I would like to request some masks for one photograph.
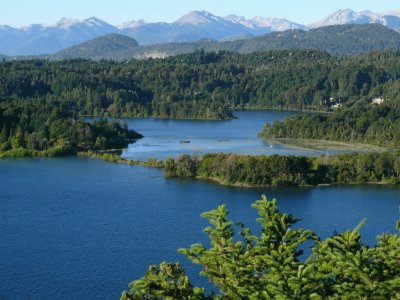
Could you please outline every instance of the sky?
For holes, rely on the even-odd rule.
[[[53,24],[63,17],[78,19],[84,19],[94,16],[114,25],[129,21],[142,19],[153,22],[159,21],[172,22],[188,12],[195,10],[205,10],[217,16],[226,16],[230,14],[234,14],[248,18],[256,16],[285,18],[291,21],[303,24],[314,22],[339,9],[349,8],[356,11],[369,10],[376,12],[382,12],[400,10],[400,0],[394,0],[273,0],[170,0],[61,0],[0,0],[0,24],[20,27],[31,24]]]

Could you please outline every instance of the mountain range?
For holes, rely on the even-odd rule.
[[[344,25],[338,25],[326,26],[308,30],[290,29],[285,31],[268,33],[261,36],[245,39],[230,41],[219,41],[204,39],[195,42],[175,43],[166,43],[153,45],[141,46],[132,38],[120,34],[112,33],[60,51],[54,54],[40,57],[46,59],[55,60],[73,58],[98,59],[128,60],[134,58],[138,59],[149,58],[161,58],[173,55],[189,53],[202,49],[206,51],[219,51],[224,50],[243,54],[269,50],[296,49],[313,49],[327,52],[334,55],[353,55],[363,52],[389,50],[400,50],[400,33],[379,24],[348,24]]]
[[[134,38],[141,46],[168,43],[177,43],[194,42],[204,39],[210,39],[218,41],[228,41],[241,40],[266,34],[271,32],[291,30],[308,30],[330,25],[357,24],[366,24],[377,23],[396,30],[400,30],[400,11],[384,13],[374,13],[369,11],[355,12],[349,9],[345,9],[336,12],[316,22],[306,25],[299,24],[285,19],[257,17],[249,19],[240,16],[232,15],[220,17],[205,11],[193,11],[183,16],[174,22],[170,23],[162,22],[150,23],[143,20],[127,22],[116,26],[94,17],[82,21],[64,18],[55,24],[51,25],[35,24],[20,28],[15,28],[5,25],[0,26],[0,53],[10,56],[52,54],[64,49],[88,41],[97,37],[113,33],[120,34]]]

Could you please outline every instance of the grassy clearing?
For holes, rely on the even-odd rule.
[[[387,148],[375,145],[360,143],[356,143],[333,141],[322,140],[300,139],[277,138],[271,140],[275,142],[293,147],[299,148],[307,150],[317,150],[321,151],[328,150],[338,150],[356,152],[384,152],[390,150]]]

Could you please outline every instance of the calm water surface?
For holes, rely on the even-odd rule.
[[[267,111],[240,111],[234,113],[238,118],[233,120],[225,121],[204,121],[137,118],[132,118],[124,119],[128,124],[130,128],[134,129],[145,136],[135,143],[130,145],[128,149],[124,151],[122,156],[127,158],[144,159],[151,157],[162,159],[169,157],[174,157],[184,153],[187,154],[198,154],[214,152],[231,152],[245,154],[264,154],[269,155],[273,154],[292,155],[320,155],[325,153],[330,154],[339,153],[340,151],[329,150],[325,151],[319,151],[294,148],[273,142],[259,139],[256,135],[262,130],[264,123],[271,123],[276,120],[282,120],[287,117],[299,113],[291,112]],[[189,143],[181,143],[181,141],[189,141]]]
[[[207,280],[197,275],[199,269],[175,251],[179,247],[187,247],[196,242],[208,242],[201,230],[208,224],[198,215],[225,202],[234,221],[243,221],[257,232],[256,213],[249,206],[263,194],[278,198],[280,209],[302,218],[301,227],[311,228],[324,238],[337,231],[355,227],[365,216],[368,220],[361,230],[366,242],[373,245],[376,235],[385,232],[394,232],[395,221],[400,218],[400,186],[348,186],[301,188],[238,189],[219,186],[211,183],[191,180],[165,179],[160,170],[109,163],[97,160],[73,158],[46,159],[0,160],[0,299],[117,299],[130,281],[143,275],[148,265],[165,261],[181,261],[196,284],[206,284]],[[223,122],[210,123],[227,129],[222,135],[207,122],[196,124],[200,128],[191,138],[184,134],[187,126],[177,133],[177,138],[203,139],[206,135],[201,129],[207,130],[214,141],[223,136],[228,139],[249,139],[244,125],[233,130],[227,138],[228,129]],[[153,131],[160,136],[172,136],[177,127],[173,122],[167,122],[172,126],[163,125],[157,129],[148,128],[148,132]],[[148,120],[133,120],[144,127],[149,125]],[[159,132],[164,126],[166,134]],[[133,145],[125,154],[131,153]],[[159,153],[153,150],[152,155]]]

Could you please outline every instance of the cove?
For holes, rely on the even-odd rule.
[[[311,150],[287,146],[270,140],[261,140],[257,135],[262,130],[264,123],[271,123],[276,120],[281,120],[300,113],[296,112],[263,111],[239,111],[235,112],[236,119],[225,121],[172,120],[171,119],[135,118],[129,118],[123,119],[128,125],[130,129],[133,129],[145,136],[122,152],[122,157],[131,159],[146,160],[151,157],[159,159],[165,159],[169,157],[175,157],[182,154],[188,154],[192,155],[217,152],[223,152],[245,154],[257,154],[270,155],[274,154],[289,155],[315,155],[340,153],[344,151],[327,149],[325,150]]]

